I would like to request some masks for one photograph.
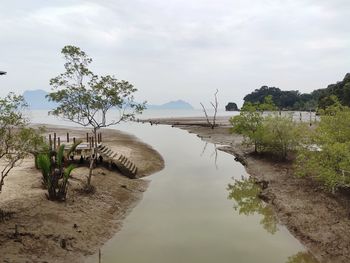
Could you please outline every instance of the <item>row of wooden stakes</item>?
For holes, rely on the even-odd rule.
[[[54,132],[52,137],[51,133],[50,135],[49,133],[48,138],[50,149],[51,149],[55,151],[58,147],[59,148],[62,142],[61,137],[57,136],[56,132]],[[95,143],[95,139],[94,136],[89,136],[89,133],[86,133],[86,143],[89,144],[89,148],[92,149]],[[97,136],[97,144],[103,143],[102,142],[102,133],[98,133]],[[70,143],[70,135],[68,131],[66,134],[66,142],[67,144]],[[72,143],[75,144],[77,140],[74,136],[72,139]]]

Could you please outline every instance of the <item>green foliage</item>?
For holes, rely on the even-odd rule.
[[[296,163],[296,171],[299,176],[310,176],[323,183],[327,189],[333,192],[340,188],[346,188],[350,187],[350,107],[342,106],[338,103],[336,103],[323,111],[319,125],[314,133],[311,134],[305,147],[299,151]]]
[[[268,111],[275,111],[277,110],[277,106],[274,104],[273,99],[271,95],[269,95],[265,97],[262,103],[255,104],[257,105],[257,109],[261,111],[261,112]]]
[[[37,157],[37,164],[39,169],[41,169],[42,175],[42,184],[48,188],[50,187],[49,183],[50,183],[49,177],[51,173],[51,160],[47,154],[39,154]]]
[[[61,145],[58,150],[55,156],[50,156],[52,155],[46,153],[42,153],[37,156],[37,163],[42,173],[42,180],[43,184],[48,191],[48,196],[47,194],[49,200],[60,201],[66,200],[66,197],[68,189],[68,183],[71,172],[75,169],[75,166],[71,164],[65,168],[64,165],[64,153],[65,145]],[[72,148],[76,148],[76,145],[73,145]]]
[[[271,96],[267,96],[262,104],[258,104],[246,103],[243,107],[239,115],[235,116],[230,119],[230,123],[233,125],[232,132],[235,132],[244,136],[244,143],[248,145],[254,145],[255,152],[266,152],[274,155],[282,159],[286,158],[288,152],[296,149],[302,139],[302,135],[304,135],[306,130],[305,126],[302,124],[298,124],[294,122],[292,116],[281,116],[275,111],[277,107],[273,104]],[[264,115],[262,111],[269,111],[269,113]]]
[[[318,93],[304,94],[300,94],[300,92],[296,90],[287,91],[283,91],[278,88],[274,87],[263,86],[259,89],[257,89],[244,97],[245,104],[249,102],[255,104],[263,104],[266,97],[270,96],[273,103],[277,108],[285,110],[311,110],[309,109],[315,110],[317,106],[318,97]]]
[[[255,149],[255,152],[257,152],[259,147],[261,144],[261,140],[262,124],[263,118],[262,113],[258,111],[258,105],[250,103],[246,103],[242,108],[240,114],[231,118],[229,122],[233,125],[232,132],[235,132],[244,136],[244,142],[248,145],[254,145]]]
[[[89,69],[92,59],[83,51],[78,47],[68,45],[61,50],[65,60],[65,72],[50,80],[50,84],[53,88],[51,93],[47,96],[49,100],[59,104],[50,114],[61,117],[68,120],[83,126],[88,126],[93,128],[93,134],[95,141],[94,150],[91,155],[90,168],[87,184],[90,185],[93,167],[97,154],[95,154],[97,149],[97,133],[98,129],[118,124],[121,122],[135,119],[135,114],[140,113],[145,109],[145,103],[136,103],[134,99],[134,94],[137,90],[134,86],[127,81],[117,79],[113,76],[108,75],[104,76],[99,76],[95,74]],[[116,110],[115,118],[107,119],[107,113],[113,109]]]
[[[321,109],[325,109],[329,106],[333,104],[333,99],[330,97],[332,96],[336,97],[341,104],[345,106],[350,106],[350,73],[347,73],[343,80],[338,82],[335,84],[328,85],[328,88],[315,90],[309,94],[300,94],[298,90],[283,91],[278,88],[274,87],[263,86],[259,89],[257,89],[244,97],[244,104],[249,102],[255,104],[260,104],[264,102],[264,98],[271,95],[273,103],[280,109],[283,110],[290,110],[305,111]]]
[[[225,107],[225,110],[228,111],[239,111],[237,104],[233,102],[229,102]]]
[[[260,214],[262,217],[260,223],[264,228],[267,231],[273,235],[277,230],[277,221],[273,213],[272,209],[263,202],[259,197],[261,190],[260,186],[252,179],[241,178],[243,180],[235,180],[234,184],[229,184],[227,189],[229,192],[228,198],[234,200],[235,204],[234,209],[239,211],[239,214],[247,215]]]
[[[264,118],[262,128],[262,137],[261,142],[263,151],[270,153],[282,159],[286,159],[288,152],[296,150],[300,144],[307,131],[305,124],[295,123],[292,116],[281,116],[275,113],[267,116]]]
[[[92,59],[83,51],[79,47],[71,46],[65,46],[62,50],[65,60],[65,72],[50,80],[50,84],[54,90],[48,95],[48,99],[59,104],[54,110],[49,113],[61,117],[84,126],[90,126],[96,129],[117,124],[121,122],[134,119],[135,114],[143,111],[145,103],[139,104],[134,102],[134,94],[137,90],[134,86],[127,81],[117,79],[113,76],[99,76],[95,74],[89,69]],[[118,109],[119,115],[118,117],[108,121],[106,117],[107,112],[113,108]]]
[[[60,170],[62,167],[63,162],[64,154],[65,145],[63,143],[58,149],[56,156],[56,160],[57,166]]]
[[[347,73],[342,81],[337,82],[336,84],[332,84],[330,85],[325,89],[318,90],[319,96],[319,98],[318,105],[320,109],[325,109],[329,106],[333,104],[333,100],[330,96],[336,97],[339,102],[343,105],[346,106],[350,106],[350,73]]]
[[[0,98],[0,159],[1,163],[0,168],[0,193],[5,182],[4,181],[16,164],[23,159],[31,148],[32,144],[33,130],[26,128],[27,122],[23,115],[22,111],[26,106],[22,96],[18,96],[13,93],[9,93],[5,98]]]
[[[74,151],[75,151],[78,145],[82,143],[82,141],[80,140],[78,140],[74,143],[73,144],[67,152],[66,157],[68,160],[70,156]]]

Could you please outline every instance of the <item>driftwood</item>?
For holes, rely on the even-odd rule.
[[[214,110],[214,114],[212,119],[211,121],[208,115],[207,111],[203,104],[204,103],[200,103],[203,109],[207,123],[213,130],[216,125],[216,119],[218,107],[218,101],[217,97],[218,91],[217,89],[214,95],[215,99],[215,102],[210,102]]]

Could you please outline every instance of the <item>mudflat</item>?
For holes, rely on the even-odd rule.
[[[41,172],[34,167],[34,159],[29,157],[16,167],[6,179],[3,191],[0,195],[0,208],[8,213],[4,222],[0,222],[0,262],[84,262],[85,257],[94,253],[121,228],[123,219],[140,200],[143,193],[147,189],[149,181],[145,179],[130,179],[122,175],[115,170],[109,170],[102,166],[98,166],[94,171],[92,183],[97,190],[92,194],[86,194],[81,190],[88,174],[88,167],[80,167],[73,171],[66,202],[55,202],[47,200],[45,195],[46,191],[41,185]],[[112,149],[126,156],[138,166],[138,176],[144,177],[160,170],[164,167],[164,162],[159,153],[150,146],[142,142],[133,136],[116,130],[106,129],[103,132],[103,141]],[[83,138],[88,130],[82,129],[57,126],[50,126],[46,128],[46,133],[55,132],[63,138],[68,130],[72,137]]]

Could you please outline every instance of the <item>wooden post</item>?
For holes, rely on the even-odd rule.
[[[60,145],[60,137],[58,137],[57,140],[57,146],[59,149]]]
[[[69,132],[67,132],[67,143],[69,143]]]
[[[90,134],[86,133],[86,141],[88,144],[89,140],[89,135]]]
[[[299,115],[301,115],[299,117],[301,123],[302,121],[302,113],[300,111]]]
[[[54,152],[56,149],[56,133],[54,133],[53,146],[54,144]]]
[[[50,150],[52,150],[52,137],[50,133],[49,135],[49,142]]]

